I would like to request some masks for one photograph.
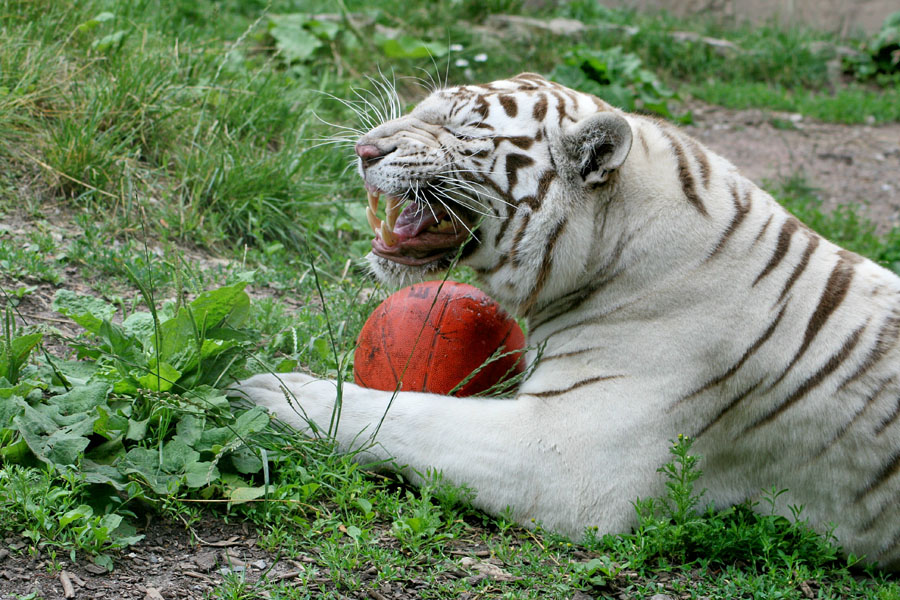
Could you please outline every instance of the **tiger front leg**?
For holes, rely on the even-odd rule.
[[[631,493],[619,495],[621,483],[610,485],[608,469],[615,463],[615,457],[605,456],[602,469],[583,469],[592,444],[562,420],[579,415],[548,409],[547,403],[524,397],[513,399],[464,398],[407,392],[394,394],[345,383],[342,387],[342,406],[334,437],[343,451],[364,450],[356,454],[357,460],[383,462],[394,467],[416,484],[430,468],[441,471],[445,480],[475,490],[474,506],[496,516],[511,508],[513,518],[526,525],[536,519],[547,528],[579,538],[587,526],[597,526],[602,532],[627,530],[633,510],[629,504],[634,497]],[[242,382],[237,388],[258,404],[266,407],[284,422],[309,433],[308,419],[326,431],[331,421],[337,395],[337,384],[300,374],[278,375],[259,375]],[[627,480],[629,469],[625,469],[620,477]]]

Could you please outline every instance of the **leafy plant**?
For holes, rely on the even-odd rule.
[[[577,45],[563,55],[561,64],[557,65],[550,74],[550,78],[564,85],[598,96],[613,105],[629,111],[642,111],[655,113],[668,118],[673,116],[667,103],[677,98],[674,92],[666,87],[652,72],[642,67],[642,60],[635,54],[623,51],[621,45],[608,48],[592,48],[582,45]]]
[[[337,22],[317,19],[304,14],[269,14],[267,30],[268,35],[273,39],[281,60],[288,64],[309,60],[336,38],[341,31],[341,27]]]
[[[132,544],[142,539],[123,519],[123,514],[101,512],[83,501],[88,495],[88,483],[85,478],[74,472],[60,473],[52,467],[41,469],[28,469],[15,465],[4,465],[0,470],[0,525],[5,531],[21,531],[22,535],[38,547],[78,548],[93,555],[95,562],[111,569],[112,561],[109,552]]]
[[[704,491],[696,491],[695,484],[703,475],[698,466],[701,457],[690,454],[693,440],[680,434],[669,449],[673,459],[657,470],[666,477],[666,496],[639,500],[634,504],[639,522],[633,534],[619,537],[605,536],[598,541],[592,531],[587,532],[588,546],[602,552],[628,556],[632,566],[640,568],[691,563],[729,565],[739,562],[761,568],[775,561],[789,560],[791,567],[820,568],[825,565],[841,569],[840,548],[834,545],[830,532],[820,535],[801,519],[802,507],[791,507],[793,520],[777,514],[778,499],[786,490],[764,492],[763,497],[770,510],[764,511],[759,503],[746,503],[718,512],[711,506],[698,510]],[[850,557],[847,564],[852,564],[857,559]]]
[[[4,312],[4,321],[0,337],[0,395],[4,386],[17,385],[23,367],[26,363],[31,352],[40,344],[43,337],[41,333],[34,333],[17,335],[16,326],[11,307],[7,306]]]
[[[886,18],[879,32],[861,44],[861,52],[844,57],[845,68],[853,73],[858,78],[864,80],[873,78],[880,75],[900,75],[900,11],[893,13]]]

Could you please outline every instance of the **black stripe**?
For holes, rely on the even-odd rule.
[[[520,266],[519,255],[519,246],[523,238],[530,220],[531,212],[525,212],[522,216],[521,223],[513,238],[512,245],[509,253],[510,261],[513,267],[517,267]]]
[[[802,343],[793,357],[779,377],[771,384],[770,390],[779,384],[792,369],[808,349],[811,343],[833,312],[842,302],[850,287],[853,275],[853,264],[844,256],[850,254],[842,251],[838,261],[831,273],[822,294],[818,305],[808,322]]]
[[[794,392],[776,407],[744,429],[742,435],[771,422],[819,385],[844,362],[858,343],[862,333],[866,326],[864,325],[854,331],[847,339],[839,351],[833,355],[826,364],[797,387]]]
[[[786,282],[780,294],[776,304],[781,302],[808,265],[809,260],[819,243],[819,239],[818,235],[812,234],[809,238],[806,248],[800,260]]]
[[[543,121],[546,115],[548,106],[548,102],[546,97],[542,94],[540,94],[537,101],[534,105],[532,115],[535,120],[539,122]]]
[[[552,254],[556,243],[565,228],[568,221],[564,220],[557,224],[554,230],[550,235],[547,243],[539,272],[534,284],[532,291],[521,307],[521,313],[525,314],[529,313],[546,283],[552,264],[553,259]]]
[[[896,553],[899,548],[900,550],[900,530],[898,530],[894,537],[880,550],[876,556],[881,564],[880,566],[888,570],[894,570],[900,563],[898,560],[889,561],[885,562],[883,559],[891,556]],[[896,506],[894,502],[890,502],[885,505],[883,513],[887,508]]]
[[[518,170],[533,165],[535,161],[530,156],[517,153],[511,153],[506,156],[505,166],[508,182],[508,192],[510,195],[518,181]]]
[[[900,449],[892,455],[875,476],[867,485],[856,494],[854,501],[856,504],[870,493],[885,483],[889,479],[895,475],[900,469]]]
[[[895,311],[891,316],[886,319],[876,337],[876,342],[872,349],[861,362],[859,368],[840,385],[838,389],[843,389],[848,385],[861,377],[879,362],[897,342],[900,335],[900,315]]]
[[[698,164],[704,187],[708,188],[710,177],[710,164],[705,151],[693,138],[685,137],[688,149],[692,152],[693,157]]]
[[[880,385],[871,392],[862,405],[848,422],[844,424],[832,438],[827,442],[813,455],[812,460],[818,459],[833,446],[843,438],[843,437],[864,414],[874,405],[875,401],[886,388],[893,378],[889,378],[882,381]]]
[[[782,260],[789,250],[791,238],[799,227],[799,221],[792,217],[788,217],[783,224],[772,256],[767,264],[754,281],[751,287],[755,286],[758,282],[768,275]]]
[[[753,243],[751,247],[756,245],[762,238],[773,219],[774,215],[772,213],[766,221],[755,238]]]
[[[549,390],[541,392],[530,393],[523,394],[537,397],[545,397],[559,395],[569,392],[573,390],[590,384],[624,377],[623,375],[612,375],[610,376],[598,376],[580,381],[566,388],[555,390]]]
[[[881,423],[875,428],[874,432],[876,436],[880,435],[900,417],[900,396],[895,401],[895,406],[893,411],[883,419]]]
[[[763,334],[752,344],[747,349],[736,363],[723,373],[717,376],[677,401],[672,407],[676,406],[702,393],[732,377],[744,364],[771,336],[778,326],[786,311],[786,305],[784,305]]]
[[[682,191],[687,199],[698,211],[702,215],[708,217],[708,213],[700,198],[697,193],[694,179],[685,156],[684,150],[679,142],[667,130],[662,130],[662,134],[668,139],[676,156],[678,174],[682,187]]]
[[[743,400],[755,391],[764,382],[764,377],[734,397],[703,427],[693,437],[698,438],[723,418],[723,416],[733,409]]]
[[[729,238],[733,234],[743,221],[749,212],[750,208],[749,195],[746,204],[742,204],[740,201],[736,184],[732,181],[731,188],[732,199],[735,209],[735,213],[731,221],[709,255],[706,260],[713,258],[725,245]]]
[[[549,361],[573,357],[597,351],[599,347],[589,347],[589,348],[552,355],[549,356],[545,355],[541,357],[541,364],[545,363]]]

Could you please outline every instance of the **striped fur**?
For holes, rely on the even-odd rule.
[[[530,345],[545,345],[543,359],[514,399],[429,398],[413,393],[390,394],[344,385],[339,441],[347,449],[373,432],[387,409],[375,444],[363,456],[392,460],[414,478],[431,466],[478,491],[477,505],[494,514],[510,506],[516,518],[576,536],[592,525],[604,532],[626,532],[634,523],[633,499],[665,492],[657,468],[666,461],[669,441],[681,433],[696,437],[695,449],[703,456],[705,497],[720,507],[758,497],[763,489],[788,489],[776,507],[785,515],[797,504],[815,527],[833,530],[846,550],[895,569],[900,563],[900,279],[892,273],[821,238],[789,214],[726,161],[667,123],[618,111],[597,98],[564,88],[531,73],[513,79],[436,91],[407,116],[383,124],[362,138],[365,143],[389,144],[393,151],[366,172],[366,182],[392,194],[430,181],[456,179],[452,197],[463,209],[488,213],[462,254],[489,293],[530,321]],[[333,384],[297,374],[282,378],[285,386],[314,421],[328,423],[335,395]],[[241,384],[246,393],[298,427],[305,422],[288,408],[281,383],[272,376],[258,376]],[[375,273],[396,284],[430,276],[435,267],[409,267],[371,256]]]

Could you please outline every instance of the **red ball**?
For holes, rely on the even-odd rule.
[[[396,390],[401,379],[400,390],[427,392],[446,395],[478,368],[500,348],[500,353],[512,352],[485,366],[455,392],[455,396],[468,396],[481,392],[523,371],[525,336],[516,321],[491,298],[471,285],[449,281],[431,281],[406,287],[391,295],[374,310],[362,328],[354,358],[354,377],[357,384],[365,387],[389,391]]]

